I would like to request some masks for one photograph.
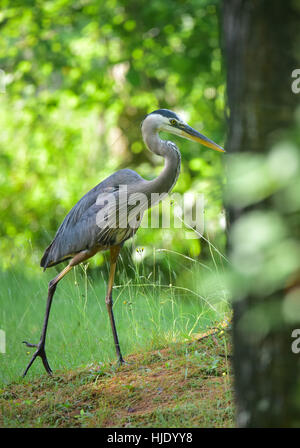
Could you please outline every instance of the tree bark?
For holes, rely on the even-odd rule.
[[[229,113],[227,151],[235,157],[247,153],[250,157],[258,156],[265,160],[278,142],[286,141],[299,143],[299,132],[295,122],[295,113],[300,97],[292,91],[292,71],[300,67],[299,50],[300,6],[295,1],[247,0],[224,0],[222,18],[224,49],[227,72],[227,86]],[[292,351],[292,331],[300,327],[300,316],[286,312],[291,299],[295,300],[295,309],[299,310],[299,272],[294,264],[275,288],[266,285],[268,274],[266,261],[261,271],[248,276],[236,269],[233,302],[233,360],[235,396],[237,412],[237,425],[243,427],[292,427],[300,425],[300,355]],[[289,241],[296,245],[299,237],[299,208],[291,211],[288,206],[277,206],[285,188],[294,188],[291,183],[283,187],[272,187],[270,193],[250,200],[243,205],[228,195],[229,241],[230,257],[238,252],[236,230],[249,217],[259,213],[274,217],[284,224],[283,241],[273,241],[272,246],[266,244],[254,251],[255,257],[249,260],[249,266],[255,266],[256,260],[264,259],[274,251],[274,245]],[[261,289],[255,288],[255,282],[262,285]],[[282,264],[287,261],[282,253]],[[248,237],[246,232],[243,237],[246,242]],[[234,266],[237,259],[233,257],[232,261]],[[228,165],[233,160],[229,156]]]

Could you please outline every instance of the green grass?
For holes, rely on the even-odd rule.
[[[181,275],[175,279],[170,267],[169,281],[162,281],[161,276],[141,263],[133,266],[134,276],[129,277],[122,268],[122,259],[118,265],[119,269],[114,290],[114,312],[123,356],[133,353],[168,346],[171,342],[183,341],[202,331],[216,322],[223,320],[228,308],[225,291],[216,266],[205,268],[199,263],[183,259],[180,255],[173,254],[172,262],[182,263]],[[100,364],[116,360],[112,336],[104,299],[107,279],[107,267],[90,270],[87,266],[78,266],[59,283],[54,298],[50,316],[46,345],[47,356],[51,367],[54,371],[58,369],[65,370],[86,366],[94,362]],[[50,269],[45,273],[35,270],[17,268],[0,272],[0,328],[6,332],[6,354],[0,354],[0,383],[5,384],[18,380],[34,351],[22,344],[23,339],[35,344],[39,341],[45,309],[48,281],[55,276],[55,269]],[[45,373],[39,358],[27,374],[29,380]]]
[[[137,428],[148,427],[157,428],[230,427],[234,426],[234,408],[232,400],[231,370],[228,353],[230,349],[229,333],[225,329],[195,340],[169,344],[168,348],[133,354],[128,356],[129,364],[116,369],[114,365],[107,364],[100,366],[96,364],[83,368],[66,371],[56,371],[53,377],[45,375],[35,379],[15,382],[0,390],[0,427],[117,427]]]

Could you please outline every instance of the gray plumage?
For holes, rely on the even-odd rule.
[[[146,209],[150,204],[150,193],[166,194],[172,189],[179,175],[181,158],[179,150],[173,142],[161,140],[158,134],[158,123],[155,119],[150,122],[146,123],[143,135],[148,148],[157,154],[165,158],[165,167],[161,174],[152,181],[145,180],[137,173],[129,169],[120,170],[108,177],[83,196],[70,211],[59,228],[53,240],[46,250],[41,260],[41,267],[46,269],[72,257],[82,251],[99,247],[99,250],[104,250],[116,244],[121,244],[134,235],[137,229],[110,229],[109,234],[110,238],[106,237],[104,230],[99,227],[96,222],[96,217],[101,208],[104,201],[101,201],[101,195],[113,194],[117,196],[120,185],[128,187],[128,197],[137,193],[145,194],[149,201],[142,208]],[[154,118],[162,116],[157,113]],[[116,209],[110,212],[117,214]],[[124,212],[122,207],[119,212]],[[130,211],[129,205],[126,211]],[[172,115],[178,119],[177,115]]]
[[[57,286],[61,279],[75,266],[88,259],[101,250],[110,250],[110,270],[105,301],[107,308],[112,330],[116,352],[120,364],[124,363],[117,334],[113,311],[112,293],[117,260],[123,243],[136,233],[144,212],[161,200],[174,186],[179,176],[181,160],[180,153],[176,145],[169,141],[162,140],[159,136],[159,131],[166,131],[201,143],[215,150],[223,151],[223,149],[207,138],[190,127],[173,112],[165,109],[159,109],[146,116],[141,127],[144,141],[150,150],[165,159],[165,164],[164,168],[158,177],[150,181],[145,180],[137,173],[129,169],[119,170],[100,183],[82,197],[67,215],[58,230],[53,240],[46,250],[41,260],[41,266],[44,270],[65,260],[71,259],[67,266],[49,283],[46,310],[42,332],[39,343],[35,345],[23,340],[27,347],[37,347],[23,374],[24,377],[37,357],[41,358],[46,371],[51,375],[52,371],[48,362],[45,349],[45,345],[48,322],[53,297]]]
[[[70,258],[80,251],[89,250],[96,246],[101,246],[99,239],[100,228],[96,225],[96,216],[102,206],[97,204],[97,198],[99,200],[99,195],[109,193],[117,192],[117,188],[120,184],[124,185],[137,184],[143,181],[142,177],[137,173],[129,169],[123,169],[113,174],[97,185],[82,197],[69,212],[60,226],[53,240],[46,250],[41,260],[41,266],[45,269]]]

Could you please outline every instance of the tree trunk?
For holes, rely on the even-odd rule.
[[[245,0],[223,0],[223,27],[225,59],[227,68],[227,87],[229,112],[229,133],[226,149],[233,156],[228,156],[228,181],[229,251],[233,269],[230,276],[233,280],[233,318],[234,382],[238,427],[291,427],[300,425],[300,356],[297,352],[297,341],[292,336],[292,331],[300,328],[299,263],[297,259],[297,245],[299,241],[299,201],[291,198],[300,196],[299,187],[299,118],[296,126],[296,108],[299,104],[300,94],[292,92],[292,72],[300,66],[299,52],[300,6],[297,1]],[[240,169],[231,172],[231,165]]]

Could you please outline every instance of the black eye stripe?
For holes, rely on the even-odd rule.
[[[173,112],[169,110],[165,109],[159,109],[157,110],[152,112],[151,114],[158,114],[168,118],[174,119],[178,119],[178,116]]]

